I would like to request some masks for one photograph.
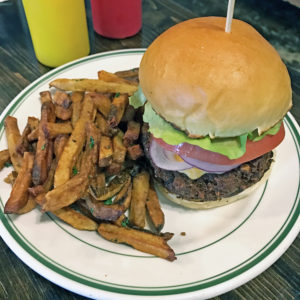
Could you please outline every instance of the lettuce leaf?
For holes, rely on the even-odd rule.
[[[154,137],[163,139],[165,142],[171,145],[177,145],[183,143],[187,143],[198,146],[204,149],[222,154],[227,156],[228,158],[233,159],[240,157],[245,153],[246,149],[247,134],[238,137],[228,138],[220,138],[210,139],[208,136],[203,138],[197,139],[193,139],[188,137],[185,133],[181,131],[176,129],[157,114],[155,112],[152,108],[150,103],[146,102],[143,120],[149,124],[149,130],[154,136]]]
[[[146,97],[144,95],[140,86],[139,86],[137,91],[131,96],[129,98],[129,104],[133,106],[136,109],[144,105],[146,101]]]
[[[235,159],[241,157],[245,153],[246,149],[246,145],[247,139],[249,134],[247,133],[240,136],[228,138],[219,138],[211,139],[207,136],[203,138],[198,139],[194,139],[190,138],[183,132],[174,128],[171,124],[167,122],[162,118],[152,109],[151,105],[148,101],[145,105],[145,109],[143,117],[143,120],[149,124],[149,130],[154,136],[154,137],[163,139],[165,142],[171,145],[177,145],[183,143],[187,143],[198,146],[204,149],[222,154],[226,156],[230,159]],[[276,134],[280,127],[280,121],[279,125],[276,125],[268,131],[264,133],[264,136],[268,134]],[[263,137],[251,133],[252,140],[255,141],[259,140]]]
[[[263,135],[258,135],[258,131],[256,130],[250,133],[248,133],[248,138],[254,142],[259,141],[265,137],[267,135],[273,135],[277,134],[281,126],[281,123],[283,122],[279,122],[267,131],[262,134]]]

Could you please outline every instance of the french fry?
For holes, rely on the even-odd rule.
[[[37,186],[36,186],[28,188],[28,190],[29,194],[33,196],[34,197],[38,196],[40,194],[45,192],[45,190],[43,186],[41,185]]]
[[[115,71],[115,75],[120,76],[118,77],[124,78],[130,81],[132,81],[138,83],[139,81],[139,77],[138,79],[139,73],[139,68],[135,68],[133,69],[127,70],[116,72]]]
[[[174,233],[169,232],[166,232],[158,234],[166,241],[169,241],[174,235]]]
[[[90,155],[93,165],[97,164],[98,160],[99,153],[100,133],[99,129],[98,129],[94,123],[90,122],[86,124],[87,137],[86,142],[86,149],[87,149],[91,152]]]
[[[8,149],[10,156],[11,161],[16,172],[19,172],[21,168],[23,159],[21,155],[16,151],[16,147],[17,147],[20,141],[21,137],[18,126],[16,118],[9,116],[5,119],[4,123],[6,136],[7,139]]]
[[[113,138],[113,161],[117,163],[121,164],[124,162],[127,150],[125,146],[123,144],[123,132],[120,130],[119,129],[117,136],[116,134]]]
[[[39,124],[39,130],[45,124],[48,122],[55,122],[55,119],[54,106],[52,102],[45,102],[42,104],[41,111],[41,118]]]
[[[91,185],[89,188],[89,192],[95,200],[102,201],[104,201],[110,198],[111,198],[121,191],[121,190],[125,184],[127,184],[130,179],[130,175],[128,173],[124,172],[118,176],[114,177],[111,181],[108,186],[99,187],[98,186],[96,190],[92,190],[92,189]]]
[[[29,194],[28,197],[27,203],[26,203],[24,207],[23,207],[15,213],[19,214],[24,214],[29,212],[33,210],[36,206],[37,205],[36,201],[35,201],[33,196]]]
[[[84,93],[82,92],[73,92],[71,96],[72,106],[72,112],[71,123],[73,128],[74,128],[77,121],[79,120],[81,112],[82,107],[82,103],[84,95]]]
[[[90,210],[86,204],[86,198],[88,198],[91,196],[87,193],[85,193],[80,199],[76,201],[76,209],[77,209],[83,214],[97,223],[100,221],[98,220],[92,215]]]
[[[96,107],[99,112],[106,118],[108,117],[111,107],[111,101],[109,97],[107,95],[98,93],[91,93],[91,97],[92,97]]]
[[[38,139],[39,129],[37,128],[33,130],[28,134],[27,138],[29,142],[30,142],[34,141]]]
[[[38,128],[40,120],[38,118],[32,117],[28,117],[28,123],[31,130],[32,131]]]
[[[132,160],[136,160],[144,155],[144,153],[140,145],[138,144],[136,145],[134,145],[127,148],[128,157]]]
[[[90,181],[90,185],[92,190],[96,190],[97,188],[101,188],[105,187],[106,183],[105,174],[104,172],[102,173],[96,174]]]
[[[157,194],[152,185],[151,185],[149,189],[148,196],[146,202],[146,207],[150,218],[157,232],[161,231],[164,225],[164,214],[161,208]]]
[[[45,197],[45,201],[42,207],[43,211],[55,211],[59,209],[67,206],[73,203],[81,197],[85,190],[88,184],[88,179],[83,176],[76,175],[63,184],[48,192]]]
[[[53,186],[54,180],[54,176],[56,169],[58,161],[66,143],[67,143],[68,139],[69,138],[65,135],[58,135],[54,142],[53,149],[55,155],[55,159],[52,160],[49,168],[48,175],[46,180],[43,184],[43,188],[45,192],[48,192]]]
[[[103,135],[100,139],[99,161],[99,167],[106,167],[110,165],[112,161],[113,155],[113,151],[112,142],[111,138]]]
[[[149,173],[148,173],[144,171],[140,173],[136,176],[133,179],[132,200],[131,198],[130,212],[129,217],[130,223],[141,228],[145,228],[146,207],[145,207],[149,189]]]
[[[66,223],[79,230],[87,230],[92,231],[97,230],[98,224],[94,221],[86,216],[80,213],[69,207],[64,207],[52,213],[60,219],[64,221]]]
[[[48,177],[48,172],[52,163],[54,150],[54,143],[52,139],[51,138],[48,142],[48,150],[46,159],[47,167],[47,175]]]
[[[46,102],[52,102],[52,97],[50,92],[48,91],[43,91],[41,92],[40,93],[40,100],[42,104]]]
[[[47,192],[51,190],[53,186],[55,170],[56,170],[57,163],[57,159],[53,159],[51,164],[46,181],[43,184],[43,188],[45,192]]]
[[[59,135],[72,133],[73,128],[70,122],[58,123],[48,122],[43,125],[43,130],[48,139],[52,139],[58,136]]]
[[[40,206],[41,206],[43,205],[46,193],[46,192],[39,194],[35,197],[34,198],[35,202]]]
[[[36,118],[32,117],[28,117],[28,120],[26,125],[22,133],[19,143],[16,147],[16,151],[21,155],[23,156],[24,152],[28,152],[29,144],[28,136],[31,132],[33,130],[37,128],[38,128],[39,120]]]
[[[124,184],[122,188],[118,194],[116,196],[113,202],[114,203],[123,203],[126,195],[130,194],[130,200],[131,198],[131,192],[132,188],[131,183],[131,178],[129,175],[128,178],[126,182]],[[126,209],[129,207],[128,205]]]
[[[132,191],[132,185],[130,182],[130,185],[129,185],[126,193],[123,197],[119,199],[117,203],[121,203],[119,204],[122,205],[124,212],[125,213],[129,208],[131,203]]]
[[[50,87],[55,87],[61,90],[68,91],[92,92],[105,93],[126,93],[131,95],[137,91],[137,86],[131,84],[123,83],[107,82],[102,80],[96,79],[56,79],[50,83]]]
[[[15,213],[25,206],[27,202],[28,198],[28,189],[31,183],[31,174],[33,166],[34,159],[34,155],[26,151],[24,154],[22,167],[19,171],[18,175],[12,189],[9,199],[5,205],[4,212],[7,213]]]
[[[116,204],[106,205],[105,203],[89,199],[86,199],[86,204],[92,215],[99,220],[104,221],[116,221],[124,212],[123,207],[120,205]]]
[[[29,117],[28,119],[28,123],[30,128],[30,132],[26,137],[29,144],[28,146],[29,152],[35,151],[34,147],[32,146],[34,145],[32,142],[37,140],[39,135],[39,128],[40,120],[33,117]]]
[[[65,146],[68,140],[68,136],[64,135],[60,135],[54,140],[53,147],[53,151],[55,155],[55,159],[51,159],[53,160],[50,162],[48,174],[46,181],[43,184],[44,191],[48,192],[53,186],[54,180],[54,176],[58,162],[58,161]]]
[[[120,227],[124,225],[124,227],[127,222],[129,223],[129,221],[127,217],[126,218],[125,214],[122,214],[117,220],[112,223]]]
[[[121,122],[128,122],[133,120],[135,116],[136,111],[135,109],[132,105],[128,105],[126,109],[125,110],[125,111],[121,120]]]
[[[106,136],[111,137],[113,134],[113,132],[104,117],[99,113],[97,113],[96,119],[96,123],[98,127],[100,130],[101,134]]]
[[[59,159],[62,153],[64,148],[68,141],[69,137],[66,135],[59,135],[55,138],[54,143],[54,153],[57,160]]]
[[[55,108],[55,113],[56,117],[62,120],[68,120],[71,118],[72,114],[71,101],[68,94],[64,92],[58,91],[54,92],[53,101]]]
[[[114,98],[113,99],[112,103],[108,117],[108,121],[111,127],[116,127],[120,122],[127,107],[129,102],[127,94],[116,94]]]
[[[118,76],[118,75],[102,70],[100,71],[98,71],[98,79],[103,80],[107,82],[123,83],[131,85],[137,86],[138,84],[134,82],[126,80],[127,79]]]
[[[126,227],[120,227],[116,225],[107,223],[101,223],[98,228],[98,233],[104,238],[110,241],[117,243],[121,243],[129,245],[138,250],[147,253],[163,258],[170,261],[174,261],[176,259],[174,251],[171,249],[163,237],[152,233]]]
[[[130,184],[127,188],[126,192],[118,202],[119,203],[108,204],[90,199],[91,198],[86,198],[85,201],[86,201],[86,205],[89,210],[94,217],[99,220],[110,221],[114,221],[118,220],[121,215],[127,210],[130,205],[131,197],[131,186]]]
[[[124,226],[125,224],[128,225],[129,221],[129,220],[124,214],[130,206],[131,200],[132,188],[131,179],[129,185],[130,186],[124,185],[124,187],[122,189],[118,194],[114,200],[114,203],[122,203],[123,208],[124,212],[118,219],[113,222],[115,224],[119,226]],[[125,193],[122,192],[125,190]],[[127,189],[127,190],[124,189],[128,188]]]
[[[106,173],[101,173],[96,175],[96,179],[97,187],[99,187],[100,188],[105,186],[106,185],[105,174]]]
[[[134,142],[138,140],[140,132],[140,123],[133,121],[129,121],[127,125],[127,129],[125,133],[123,138],[123,142],[125,147],[128,147],[134,144]]]
[[[55,105],[55,113],[56,117],[62,120],[67,121],[65,120],[70,120],[72,116],[72,107],[66,108],[62,107],[64,106]]]
[[[99,131],[96,127],[94,123],[89,122],[86,126],[87,136],[85,149],[86,149],[82,156],[80,168],[80,176],[82,176],[88,179],[88,184],[91,180],[91,179],[95,177],[96,173],[96,165],[98,161],[98,155],[100,135]]]
[[[5,150],[0,151],[0,170],[2,170],[4,168],[5,164],[6,164],[10,163],[10,155],[8,150],[7,149]]]
[[[8,184],[13,185],[17,177],[18,173],[16,171],[12,171],[12,172],[8,174],[4,180],[4,182]]]
[[[54,94],[53,99],[53,103],[66,109],[68,109],[71,105],[71,99],[70,99],[68,94],[64,92],[60,91],[56,91]]]
[[[30,127],[31,131],[36,129],[37,128],[38,128],[40,120],[38,118],[32,117],[28,117],[28,123]]]
[[[58,162],[57,168],[55,174],[54,186],[57,187],[61,185],[66,182],[70,178],[72,173],[72,169],[76,161],[79,154],[82,150],[85,140],[85,126],[87,122],[93,121],[95,117],[95,113],[94,104],[89,94],[86,94],[85,99],[84,97],[82,112],[80,118],[77,122],[73,131],[64,149]]]
[[[85,154],[85,153],[83,152],[79,153],[79,154],[74,166],[73,165],[71,177],[75,176],[76,174],[80,173],[81,168],[82,164],[82,161],[85,155]]]
[[[119,175],[120,173],[123,169],[123,164],[114,162],[113,162],[106,168],[106,172],[108,176]]]
[[[52,102],[43,102],[41,109],[41,119],[39,125],[39,133],[36,151],[33,169],[32,180],[35,186],[43,183],[47,178],[47,174],[49,167],[49,157],[52,153],[52,144],[46,134],[43,127],[48,122],[55,122],[54,106]]]

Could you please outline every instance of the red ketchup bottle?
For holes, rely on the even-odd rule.
[[[132,36],[139,32],[142,26],[142,7],[141,0],[91,0],[92,13],[94,30],[99,34],[105,37],[117,39],[120,39]]]

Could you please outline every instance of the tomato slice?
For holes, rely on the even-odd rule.
[[[170,145],[164,142],[162,139],[153,137],[156,141],[156,142],[167,150],[171,151],[177,154],[207,162],[215,164],[223,165],[240,164],[254,159],[272,150],[281,143],[284,138],[285,133],[283,122],[277,134],[273,135],[266,135],[262,140],[255,142],[247,139],[246,147],[246,151],[244,155],[239,158],[235,159],[229,159],[228,157],[218,153],[209,151],[197,146],[185,143],[178,145]]]

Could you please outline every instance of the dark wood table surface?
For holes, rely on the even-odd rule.
[[[35,57],[21,2],[16,0],[0,3],[0,113],[19,92],[36,79],[51,69],[38,63]],[[300,121],[300,9],[280,0],[265,1],[255,0],[239,0],[236,4],[234,17],[244,20],[251,24],[273,44],[288,67],[292,79],[294,107],[290,111],[299,123]],[[90,32],[91,54],[109,50],[131,48],[145,48],[162,32],[171,26],[181,21],[196,17],[213,15],[226,16],[227,1],[209,0],[143,0],[143,26],[141,32],[135,36],[124,40],[115,40],[103,38],[92,31],[90,5],[87,1],[87,12]],[[300,299],[300,241],[299,236],[278,261],[256,278],[236,289],[215,298],[224,300],[229,299]],[[85,298],[63,289],[48,281],[25,265],[6,245],[0,238],[0,299],[85,299]]]

